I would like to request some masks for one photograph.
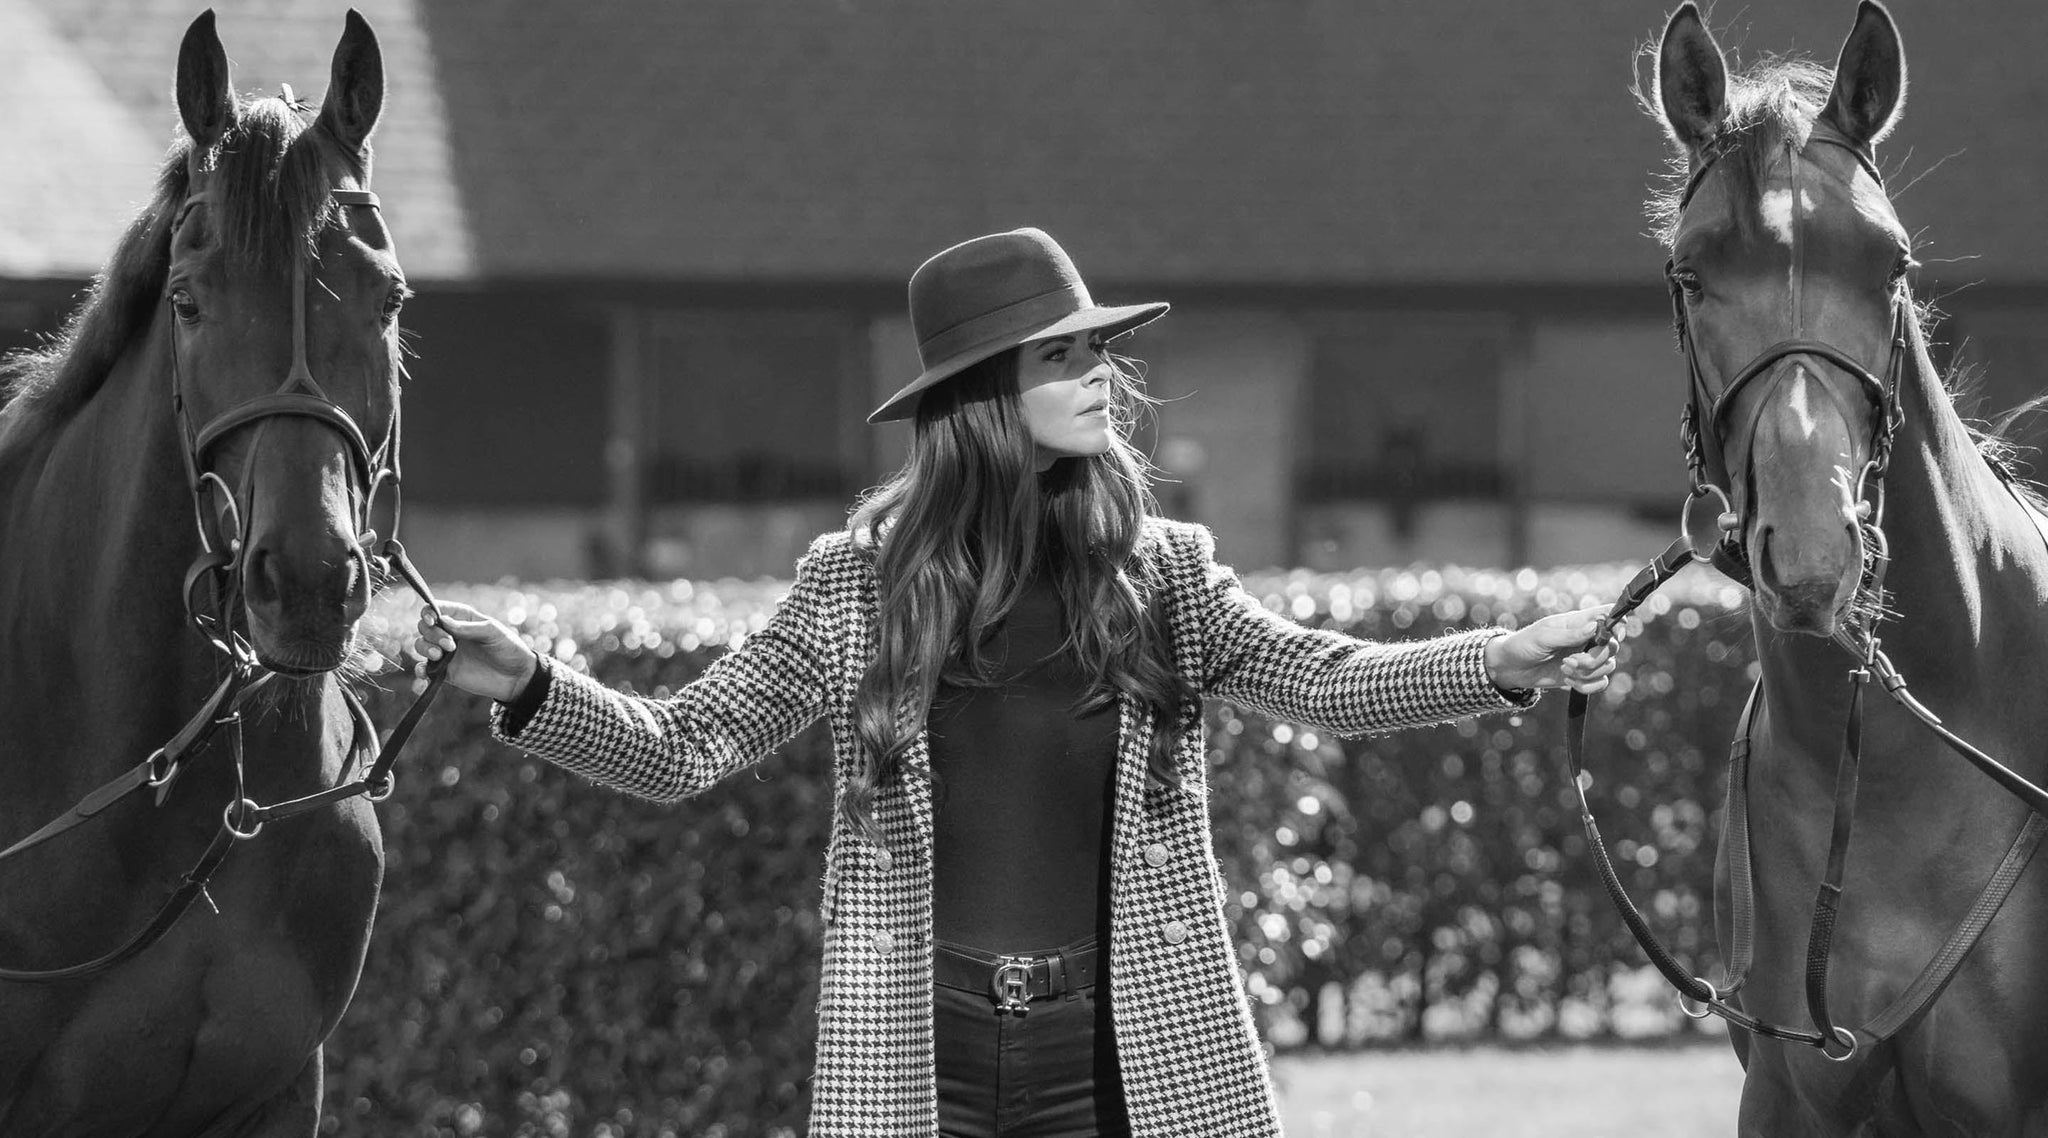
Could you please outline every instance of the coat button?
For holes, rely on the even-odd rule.
[[[875,866],[881,872],[886,873],[892,870],[894,861],[892,853],[886,848],[877,849],[875,857]]]
[[[1144,855],[1146,862],[1153,867],[1160,867],[1165,865],[1169,859],[1169,851],[1163,843],[1153,843],[1146,848]]]
[[[886,955],[892,952],[896,943],[894,936],[887,929],[876,933],[873,939],[874,948],[878,953]]]
[[[1173,920],[1166,923],[1162,929],[1163,939],[1170,944],[1177,945],[1185,941],[1189,934],[1189,930],[1185,923],[1179,920]]]

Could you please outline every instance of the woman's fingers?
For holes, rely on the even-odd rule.
[[[432,607],[422,607],[417,627],[420,637],[440,644],[448,651],[454,650],[457,639],[479,641],[491,639],[496,631],[496,624],[488,616],[466,605],[454,602],[444,602],[438,615]]]
[[[424,662],[432,662],[453,651],[453,644],[434,643],[423,636],[415,638],[409,647],[410,654]]]
[[[414,651],[418,654],[425,655],[430,652],[437,656],[441,654],[453,652],[457,646],[456,638],[442,628],[430,626],[421,628],[413,641]]]
[[[1616,669],[1616,661],[1603,651],[1601,654],[1583,653],[1570,658],[1565,662],[1566,669],[1578,677],[1589,679],[1609,675]]]
[[[1606,610],[1602,608],[1588,608],[1557,614],[1539,622],[1540,642],[1548,649],[1576,649],[1584,646],[1600,633]]]

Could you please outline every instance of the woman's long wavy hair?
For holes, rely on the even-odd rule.
[[[1128,439],[1137,413],[1152,406],[1134,361],[1110,355],[1111,447],[1104,455],[1060,459],[1043,473],[1019,402],[1019,348],[973,366],[923,395],[906,464],[889,480],[864,498],[849,520],[853,539],[873,557],[878,584],[877,650],[856,692],[854,710],[862,752],[841,796],[840,809],[849,824],[879,843],[882,834],[874,815],[877,788],[899,773],[904,755],[922,729],[940,683],[984,687],[995,681],[984,645],[1042,566],[1060,599],[1067,632],[1062,647],[1090,679],[1076,713],[1100,710],[1127,692],[1151,712],[1154,729],[1148,772],[1154,782],[1179,785],[1172,753],[1182,732],[1181,707],[1192,686],[1175,666],[1156,573],[1136,554],[1143,523],[1157,508],[1149,486],[1150,464]]]

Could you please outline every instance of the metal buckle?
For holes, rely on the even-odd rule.
[[[1028,986],[1032,961],[1024,957],[1002,957],[992,973],[990,989],[998,1013],[1010,1013],[1021,1017],[1028,1012]]]

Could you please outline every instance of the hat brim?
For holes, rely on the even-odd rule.
[[[1115,339],[1164,315],[1171,306],[1165,302],[1153,302],[1135,305],[1088,307],[1043,327],[1005,336],[969,348],[933,365],[882,404],[866,420],[871,424],[911,418],[915,415],[918,399],[927,389],[969,367],[1004,351],[1029,342],[1088,331],[1100,331],[1104,340]]]

